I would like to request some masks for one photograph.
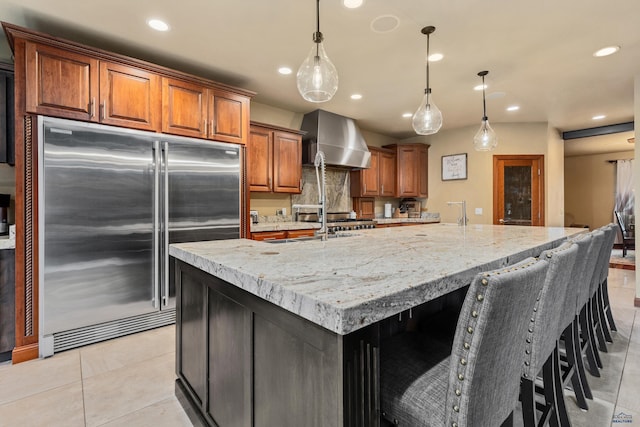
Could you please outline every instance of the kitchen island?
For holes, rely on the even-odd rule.
[[[379,416],[378,393],[378,357],[381,338],[413,311],[430,302],[464,289],[476,273],[508,265],[558,245],[570,235],[586,231],[581,229],[479,225],[460,227],[449,223],[388,229],[361,230],[348,237],[285,243],[269,243],[245,240],[173,244],[169,252],[176,259],[177,329],[176,393],[187,411],[204,425],[278,426],[334,426],[377,425]]]

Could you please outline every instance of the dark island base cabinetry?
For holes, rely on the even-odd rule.
[[[336,334],[180,261],[176,261],[177,323],[176,338],[176,395],[195,425],[224,427],[229,426],[257,427],[288,426],[322,427],[368,425],[379,426],[378,389],[378,325],[344,336]]]
[[[0,362],[10,360],[15,341],[15,249],[5,249],[0,251]]]

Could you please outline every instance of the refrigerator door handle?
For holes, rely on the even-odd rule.
[[[168,164],[169,158],[168,154],[169,146],[168,142],[163,142],[162,152],[164,157],[163,162],[163,193],[163,200],[164,204],[163,208],[164,222],[164,238],[163,242],[164,246],[163,280],[163,284],[162,307],[167,306],[169,301],[169,295],[170,291],[169,286],[170,281],[169,278],[169,200],[169,166]]]
[[[160,169],[159,167],[160,163],[159,142],[154,140],[153,145],[154,181],[153,192],[153,277],[153,305],[157,310],[159,306],[159,256],[158,258],[160,243],[160,226],[159,222],[160,210]]]

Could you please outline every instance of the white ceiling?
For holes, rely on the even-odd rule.
[[[302,99],[296,89],[295,72],[311,48],[315,22],[315,0],[113,0],[1,0],[0,19],[12,23],[197,74],[257,92],[254,101],[302,113],[320,108],[356,119],[361,128],[398,138],[414,136],[410,121],[400,115],[415,110],[422,97],[425,83],[426,38],[419,30],[429,24],[438,28],[431,38],[431,52],[444,53],[443,61],[431,64],[431,85],[435,102],[443,112],[445,129],[479,123],[482,115],[482,94],[471,89],[481,81],[476,72],[489,69],[487,111],[490,122],[545,122],[562,131],[633,121],[633,80],[640,72],[640,0],[511,0],[367,0],[360,9],[345,9],[339,0],[321,0],[321,29],[325,37],[325,49],[339,72],[339,90],[332,101],[314,105]],[[372,20],[383,15],[393,15],[400,21],[396,30],[382,34],[371,30]],[[172,27],[168,33],[157,33],[145,25],[150,17],[163,18]],[[620,52],[604,59],[591,56],[595,50],[608,45],[621,45]],[[276,70],[284,64],[295,70],[290,76],[279,75]],[[10,58],[5,40],[0,47],[0,58]],[[519,111],[509,113],[504,109],[513,103],[522,106]],[[594,123],[592,115],[605,114],[606,119]],[[350,99],[351,93],[364,95],[358,102]]]

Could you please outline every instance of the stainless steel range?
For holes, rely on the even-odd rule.
[[[356,219],[350,218],[350,213],[346,212],[327,213],[327,224],[328,232],[332,234],[341,231],[362,230],[375,228],[375,222],[370,219]],[[296,221],[307,222],[319,222],[317,213],[299,213]]]

